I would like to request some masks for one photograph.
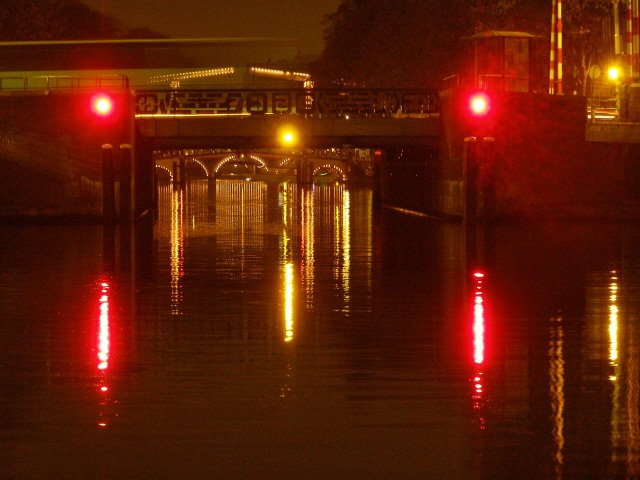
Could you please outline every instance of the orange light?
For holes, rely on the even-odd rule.
[[[114,107],[114,102],[112,97],[104,93],[97,93],[91,97],[90,102],[90,108],[92,112],[96,115],[100,117],[105,117],[109,116],[113,113]]]
[[[482,92],[477,92],[470,96],[468,105],[470,111],[472,115],[477,116],[485,116],[490,112],[491,108],[491,99],[486,93]]]

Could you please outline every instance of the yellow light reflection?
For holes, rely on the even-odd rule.
[[[618,297],[618,288],[617,277],[613,271],[613,273],[609,287],[610,296],[609,297],[610,302],[609,307],[609,358],[611,365],[616,366],[617,364],[619,352],[618,351],[618,332],[619,326],[618,307],[617,303]]]
[[[613,373],[609,376],[609,380],[613,382],[611,424],[612,459],[614,463],[620,462],[620,453],[623,448],[625,443],[622,432],[624,412],[621,408],[621,386],[618,380],[622,374],[619,360],[619,310],[617,305],[618,297],[618,280],[616,272],[612,270],[609,282],[608,328],[609,342],[609,362],[613,369]]]
[[[562,321],[562,317],[555,317],[551,319],[549,348],[548,352],[549,358],[549,392],[551,408],[552,432],[554,448],[553,457],[555,475],[557,479],[561,479],[563,475],[564,453],[564,406],[565,402],[564,385],[565,381],[564,358],[564,335]]]
[[[302,239],[301,243],[302,257],[304,260],[303,268],[306,304],[309,310],[313,309],[314,293],[314,266],[315,250],[314,225],[315,221],[314,216],[314,193],[313,189],[302,189],[301,217]]]
[[[171,200],[170,256],[171,264],[171,279],[170,283],[171,289],[171,311],[172,315],[180,315],[181,310],[182,298],[181,279],[184,274],[184,213],[185,207],[183,190],[172,191]]]
[[[348,310],[350,306],[350,284],[351,264],[350,260],[351,256],[351,236],[350,193],[348,190],[344,189],[342,193],[342,223],[341,227],[342,263],[342,268],[341,270],[342,276],[343,296],[346,310]]]
[[[292,341],[294,337],[294,319],[293,315],[294,309],[293,301],[294,297],[293,274],[294,270],[293,263],[289,262],[284,265],[284,275],[285,283],[284,296],[285,324],[285,341],[288,342]]]
[[[251,260],[252,256],[265,248],[265,231],[267,216],[265,206],[267,194],[267,186],[263,182],[239,180],[221,180],[217,182],[216,219],[216,228],[220,258],[224,258],[225,267],[218,273],[236,279],[261,278],[263,274],[262,266]]]

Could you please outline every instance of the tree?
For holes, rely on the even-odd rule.
[[[552,0],[343,0],[336,12],[326,18],[325,47],[315,72],[322,82],[352,85],[387,86],[426,86],[437,87],[444,76],[457,71],[461,37],[489,29],[523,31],[541,36],[534,59],[541,72],[548,67]],[[568,91],[584,93],[588,71],[594,61],[598,61],[611,50],[611,0],[563,0],[564,12],[564,70],[572,74],[565,76]]]
[[[61,40],[112,38],[124,38],[145,32],[144,30],[136,31],[130,31],[119,22],[94,10],[77,0],[0,0],[0,39],[4,41]],[[159,36],[149,30],[145,36]]]
[[[572,91],[586,96],[588,75],[592,65],[603,60],[612,55],[613,47],[613,37],[611,33],[612,17],[612,5],[611,0],[563,0],[563,23],[563,45],[564,63],[567,69],[568,75],[564,76],[567,84],[565,89],[568,93]]]

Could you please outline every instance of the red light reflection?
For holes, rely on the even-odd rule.
[[[475,280],[474,290],[473,321],[473,359],[475,364],[478,365],[483,364],[485,360],[485,310],[483,284],[484,274],[480,272],[475,272],[473,276]]]
[[[110,285],[108,281],[103,280],[99,282],[99,294],[97,340],[97,362],[96,366],[98,373],[98,378],[96,387],[100,396],[99,402],[100,412],[97,426],[102,429],[107,428],[112,403],[114,403],[110,397],[107,373],[110,365],[111,353],[111,320]]]
[[[109,284],[106,282],[101,282],[101,291],[99,311],[98,353],[98,358],[99,362],[97,368],[100,370],[105,370],[109,367],[110,347],[109,313]]]
[[[486,430],[486,420],[484,412],[484,408],[486,401],[486,390],[485,388],[483,368],[486,358],[485,354],[486,314],[484,290],[484,283],[485,273],[478,271],[472,273],[473,283],[473,291],[472,336],[472,348],[474,369],[474,373],[470,380],[472,387],[471,397],[475,420],[479,426],[480,430]]]

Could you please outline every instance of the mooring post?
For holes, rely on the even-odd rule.
[[[479,170],[481,174],[480,179],[480,190],[482,197],[482,201],[481,216],[487,220],[493,220],[496,215],[497,204],[496,193],[496,160],[495,139],[492,137],[483,137],[482,141],[479,145],[480,150],[478,154]]]
[[[478,211],[478,160],[477,149],[478,141],[477,137],[472,136],[464,138],[463,153],[463,175],[464,197],[464,219],[469,222],[473,222],[477,219]]]
[[[130,222],[131,218],[132,181],[132,161],[132,146],[129,144],[120,144],[120,170],[119,174],[120,180],[120,218],[122,222],[126,223]]]
[[[115,195],[114,174],[113,151],[113,146],[110,144],[102,144],[102,182],[103,204],[103,217],[106,222],[113,222],[115,219]]]
[[[463,154],[463,179],[465,194],[464,219],[471,222],[479,219],[490,220],[496,216],[496,162],[495,139],[491,137],[466,137],[464,141]]]

